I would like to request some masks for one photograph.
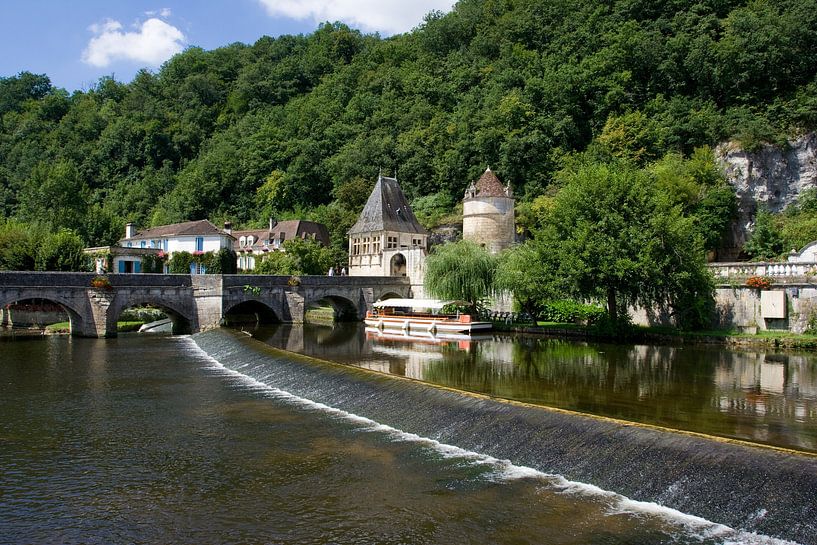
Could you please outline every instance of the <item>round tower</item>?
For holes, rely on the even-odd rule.
[[[470,184],[465,193],[463,204],[463,238],[484,246],[490,252],[495,254],[512,245],[515,239],[515,227],[514,200],[509,184],[504,186],[492,170],[488,167],[478,180]]]

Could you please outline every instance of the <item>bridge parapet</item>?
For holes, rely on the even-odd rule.
[[[302,322],[306,308],[319,301],[329,301],[339,314],[361,318],[375,300],[390,294],[406,297],[410,295],[411,286],[408,279],[400,277],[299,276],[295,282],[291,276],[249,275],[192,275],[136,274],[105,274],[110,285],[103,288],[91,287],[91,281],[99,275],[92,273],[27,272],[0,272],[0,306],[23,300],[40,299],[52,301],[66,308],[71,318],[72,333],[82,336],[115,336],[117,319],[124,308],[148,304],[164,309],[176,323],[184,323],[184,329],[194,332],[218,326],[228,311],[239,305],[252,302],[266,306],[282,321]]]

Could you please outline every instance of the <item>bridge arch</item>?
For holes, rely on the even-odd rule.
[[[375,302],[393,298],[405,298],[404,296],[400,294],[393,291],[386,291],[388,292],[383,293],[376,297]]]
[[[68,316],[70,327],[71,334],[84,334],[86,330],[86,325],[93,321],[93,317],[86,314],[87,309],[82,309],[73,302],[63,297],[50,294],[43,296],[42,290],[22,290],[15,293],[0,295],[0,308],[5,310],[8,305],[37,301],[41,301],[57,305],[64,310]]]
[[[223,325],[252,324],[260,325],[265,324],[280,323],[281,319],[276,313],[274,309],[260,299],[252,298],[238,302],[223,310]]]
[[[197,329],[196,319],[193,312],[176,303],[171,299],[147,294],[134,293],[117,295],[108,310],[106,318],[106,332],[110,335],[115,335],[117,330],[117,323],[120,316],[126,309],[149,306],[159,309],[165,313],[171,321],[173,334],[189,334]]]
[[[361,311],[353,301],[343,295],[337,294],[327,294],[323,293],[314,295],[310,300],[306,302],[306,308],[318,306],[331,306],[333,313],[333,320],[337,322],[352,321],[356,321],[362,318]]]

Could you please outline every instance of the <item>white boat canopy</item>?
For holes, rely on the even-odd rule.
[[[391,298],[373,303],[373,307],[378,308],[401,308],[426,309],[438,310],[450,304],[463,305],[468,305],[468,303],[463,301],[444,301],[433,299],[413,299]]]

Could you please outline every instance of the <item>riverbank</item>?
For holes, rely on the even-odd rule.
[[[613,335],[600,331],[595,327],[571,323],[556,323],[540,322],[535,325],[529,324],[516,324],[494,323],[494,329],[499,332],[520,333],[581,340],[593,340],[609,342],[639,342],[674,345],[683,344],[713,344],[725,346],[735,346],[797,350],[809,350],[817,351],[817,335],[792,333],[783,331],[763,331],[753,334],[727,330],[685,331],[664,327],[650,327],[634,326],[624,335]]]

